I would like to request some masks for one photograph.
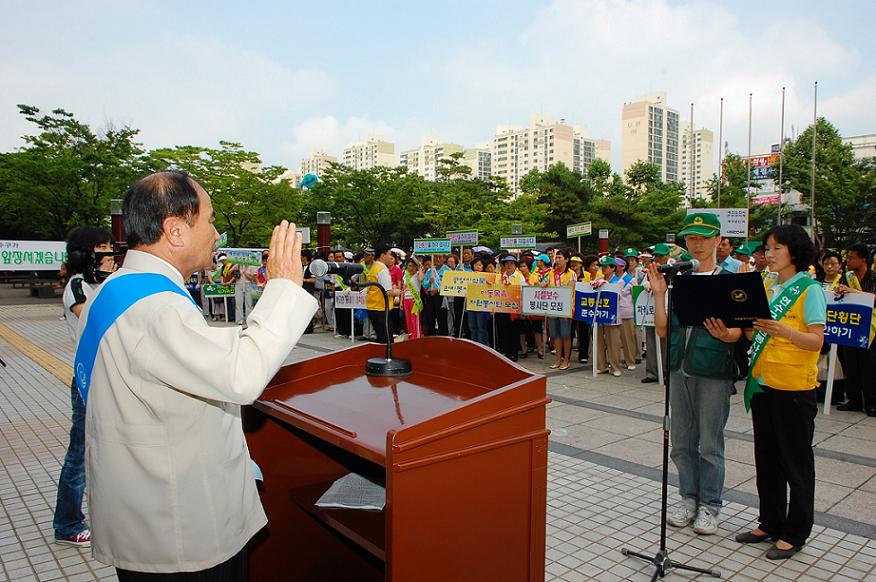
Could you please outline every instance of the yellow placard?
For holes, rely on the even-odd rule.
[[[475,311],[495,313],[504,313],[519,314],[521,309],[521,285],[504,285],[470,284],[466,296],[466,307],[468,311]]]
[[[440,295],[444,296],[461,297],[466,297],[466,291],[469,285],[474,284],[494,284],[496,275],[495,273],[467,271],[449,271],[444,273],[441,284]]]

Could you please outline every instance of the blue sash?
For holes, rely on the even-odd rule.
[[[144,298],[162,292],[174,292],[185,297],[194,303],[192,297],[165,275],[153,273],[136,273],[111,279],[104,283],[89,310],[88,318],[80,338],[74,362],[74,381],[84,403],[86,403],[90,385],[91,373],[100,343],[105,333],[122,314],[135,303]]]

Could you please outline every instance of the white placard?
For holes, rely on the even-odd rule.
[[[721,235],[726,237],[741,238],[747,238],[748,234],[748,210],[745,208],[690,208],[686,211],[688,215],[695,213],[711,213],[717,216],[721,224]]]
[[[528,315],[567,318],[572,318],[574,299],[574,289],[568,286],[556,287],[523,286],[521,292],[521,306],[523,315]]]
[[[59,270],[62,264],[67,260],[66,251],[66,243],[62,241],[34,241],[0,240],[0,271],[24,271]]]
[[[347,289],[342,291],[336,291],[335,296],[335,308],[341,308],[366,309],[366,300],[367,290],[363,290],[358,292]]]

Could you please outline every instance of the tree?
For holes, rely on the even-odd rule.
[[[660,167],[656,164],[639,160],[636,162],[626,171],[627,183],[632,190],[641,191],[660,182],[661,180],[661,174]]]
[[[462,152],[452,152],[448,157],[444,157],[437,160],[437,172],[441,181],[447,181],[470,177],[472,171],[470,167],[459,162],[465,154]]]
[[[144,169],[141,146],[134,140],[139,131],[128,127],[112,127],[96,132],[63,109],[56,109],[46,115],[34,106],[18,105],[20,113],[38,128],[38,134],[24,136],[25,146],[16,152],[0,154],[0,232],[7,237],[64,239],[71,228],[82,224],[108,225],[109,199],[121,197],[125,190]]]
[[[525,193],[535,195],[538,203],[544,205],[547,211],[544,217],[543,230],[556,233],[565,233],[566,225],[578,222],[593,197],[593,190],[588,180],[579,174],[572,171],[561,162],[552,166],[543,172],[533,169],[520,180],[520,189]]]

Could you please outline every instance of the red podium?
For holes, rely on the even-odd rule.
[[[363,374],[366,360],[384,355],[385,346],[370,343],[282,367],[258,401],[245,411],[245,427],[250,453],[265,475],[259,491],[270,523],[252,542],[251,580],[439,582],[544,581],[548,431],[545,427],[546,381],[478,344],[451,338],[431,337],[394,345],[394,357],[411,360],[414,373],[403,378],[374,378]],[[319,508],[314,504],[336,479],[353,472],[385,484],[386,505],[383,511]]]

